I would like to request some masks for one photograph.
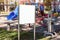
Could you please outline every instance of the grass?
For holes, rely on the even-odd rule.
[[[25,32],[21,32],[20,37],[21,35],[21,40],[33,40],[33,33]]]
[[[34,36],[33,32],[21,32],[20,37],[21,35],[21,40],[33,40],[34,37],[33,34]],[[49,40],[49,38],[44,37],[43,34],[39,33],[36,33],[36,40]]]
[[[47,39],[47,37],[40,39],[37,40],[50,40],[50,35]]]
[[[18,32],[11,31],[7,31],[3,29],[0,29],[0,40],[16,40],[14,39],[18,37],[17,33],[18,35]]]
[[[11,31],[7,31],[2,29],[0,29],[0,40],[17,40],[18,34],[18,32]],[[20,32],[20,39],[23,40],[33,40],[34,37],[33,34],[34,36],[33,32]],[[36,40],[49,40],[49,38],[44,37],[42,33],[36,33]]]

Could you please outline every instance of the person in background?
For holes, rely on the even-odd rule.
[[[43,17],[44,15],[44,5],[42,4],[40,4],[40,12]]]

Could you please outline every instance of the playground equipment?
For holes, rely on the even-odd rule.
[[[7,16],[7,20],[12,20],[16,18],[17,18],[18,12],[18,6],[17,6],[14,11],[10,12],[11,13]]]

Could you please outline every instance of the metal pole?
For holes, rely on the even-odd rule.
[[[20,29],[19,18],[19,14],[18,16],[18,40],[20,40]],[[21,0],[18,0],[18,15],[19,13],[19,4],[20,6],[19,1]]]
[[[35,34],[36,36],[35,31],[35,23],[34,25],[34,40],[35,40],[36,37]]]
[[[18,40],[20,40],[20,25],[18,23]]]
[[[49,24],[50,26],[49,22],[50,24],[49,19],[49,13],[48,15],[48,32],[50,32],[50,27]]]
[[[48,15],[48,28],[48,32],[52,32],[51,25],[51,18],[53,17],[49,17],[50,13],[51,15],[51,10]]]
[[[35,33],[36,32],[35,26],[36,27],[34,22],[34,40],[36,40],[36,33]],[[37,0],[34,0],[34,3],[36,3]],[[35,8],[36,8],[36,5],[35,5]],[[34,20],[34,21],[36,21]],[[36,10],[35,10],[36,11]],[[36,13],[36,12],[35,12]]]

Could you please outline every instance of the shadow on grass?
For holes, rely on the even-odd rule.
[[[21,34],[20,33],[21,39],[19,40],[34,40],[34,33],[32,32],[20,32]],[[36,33],[36,40],[44,38],[44,37],[42,33]]]

